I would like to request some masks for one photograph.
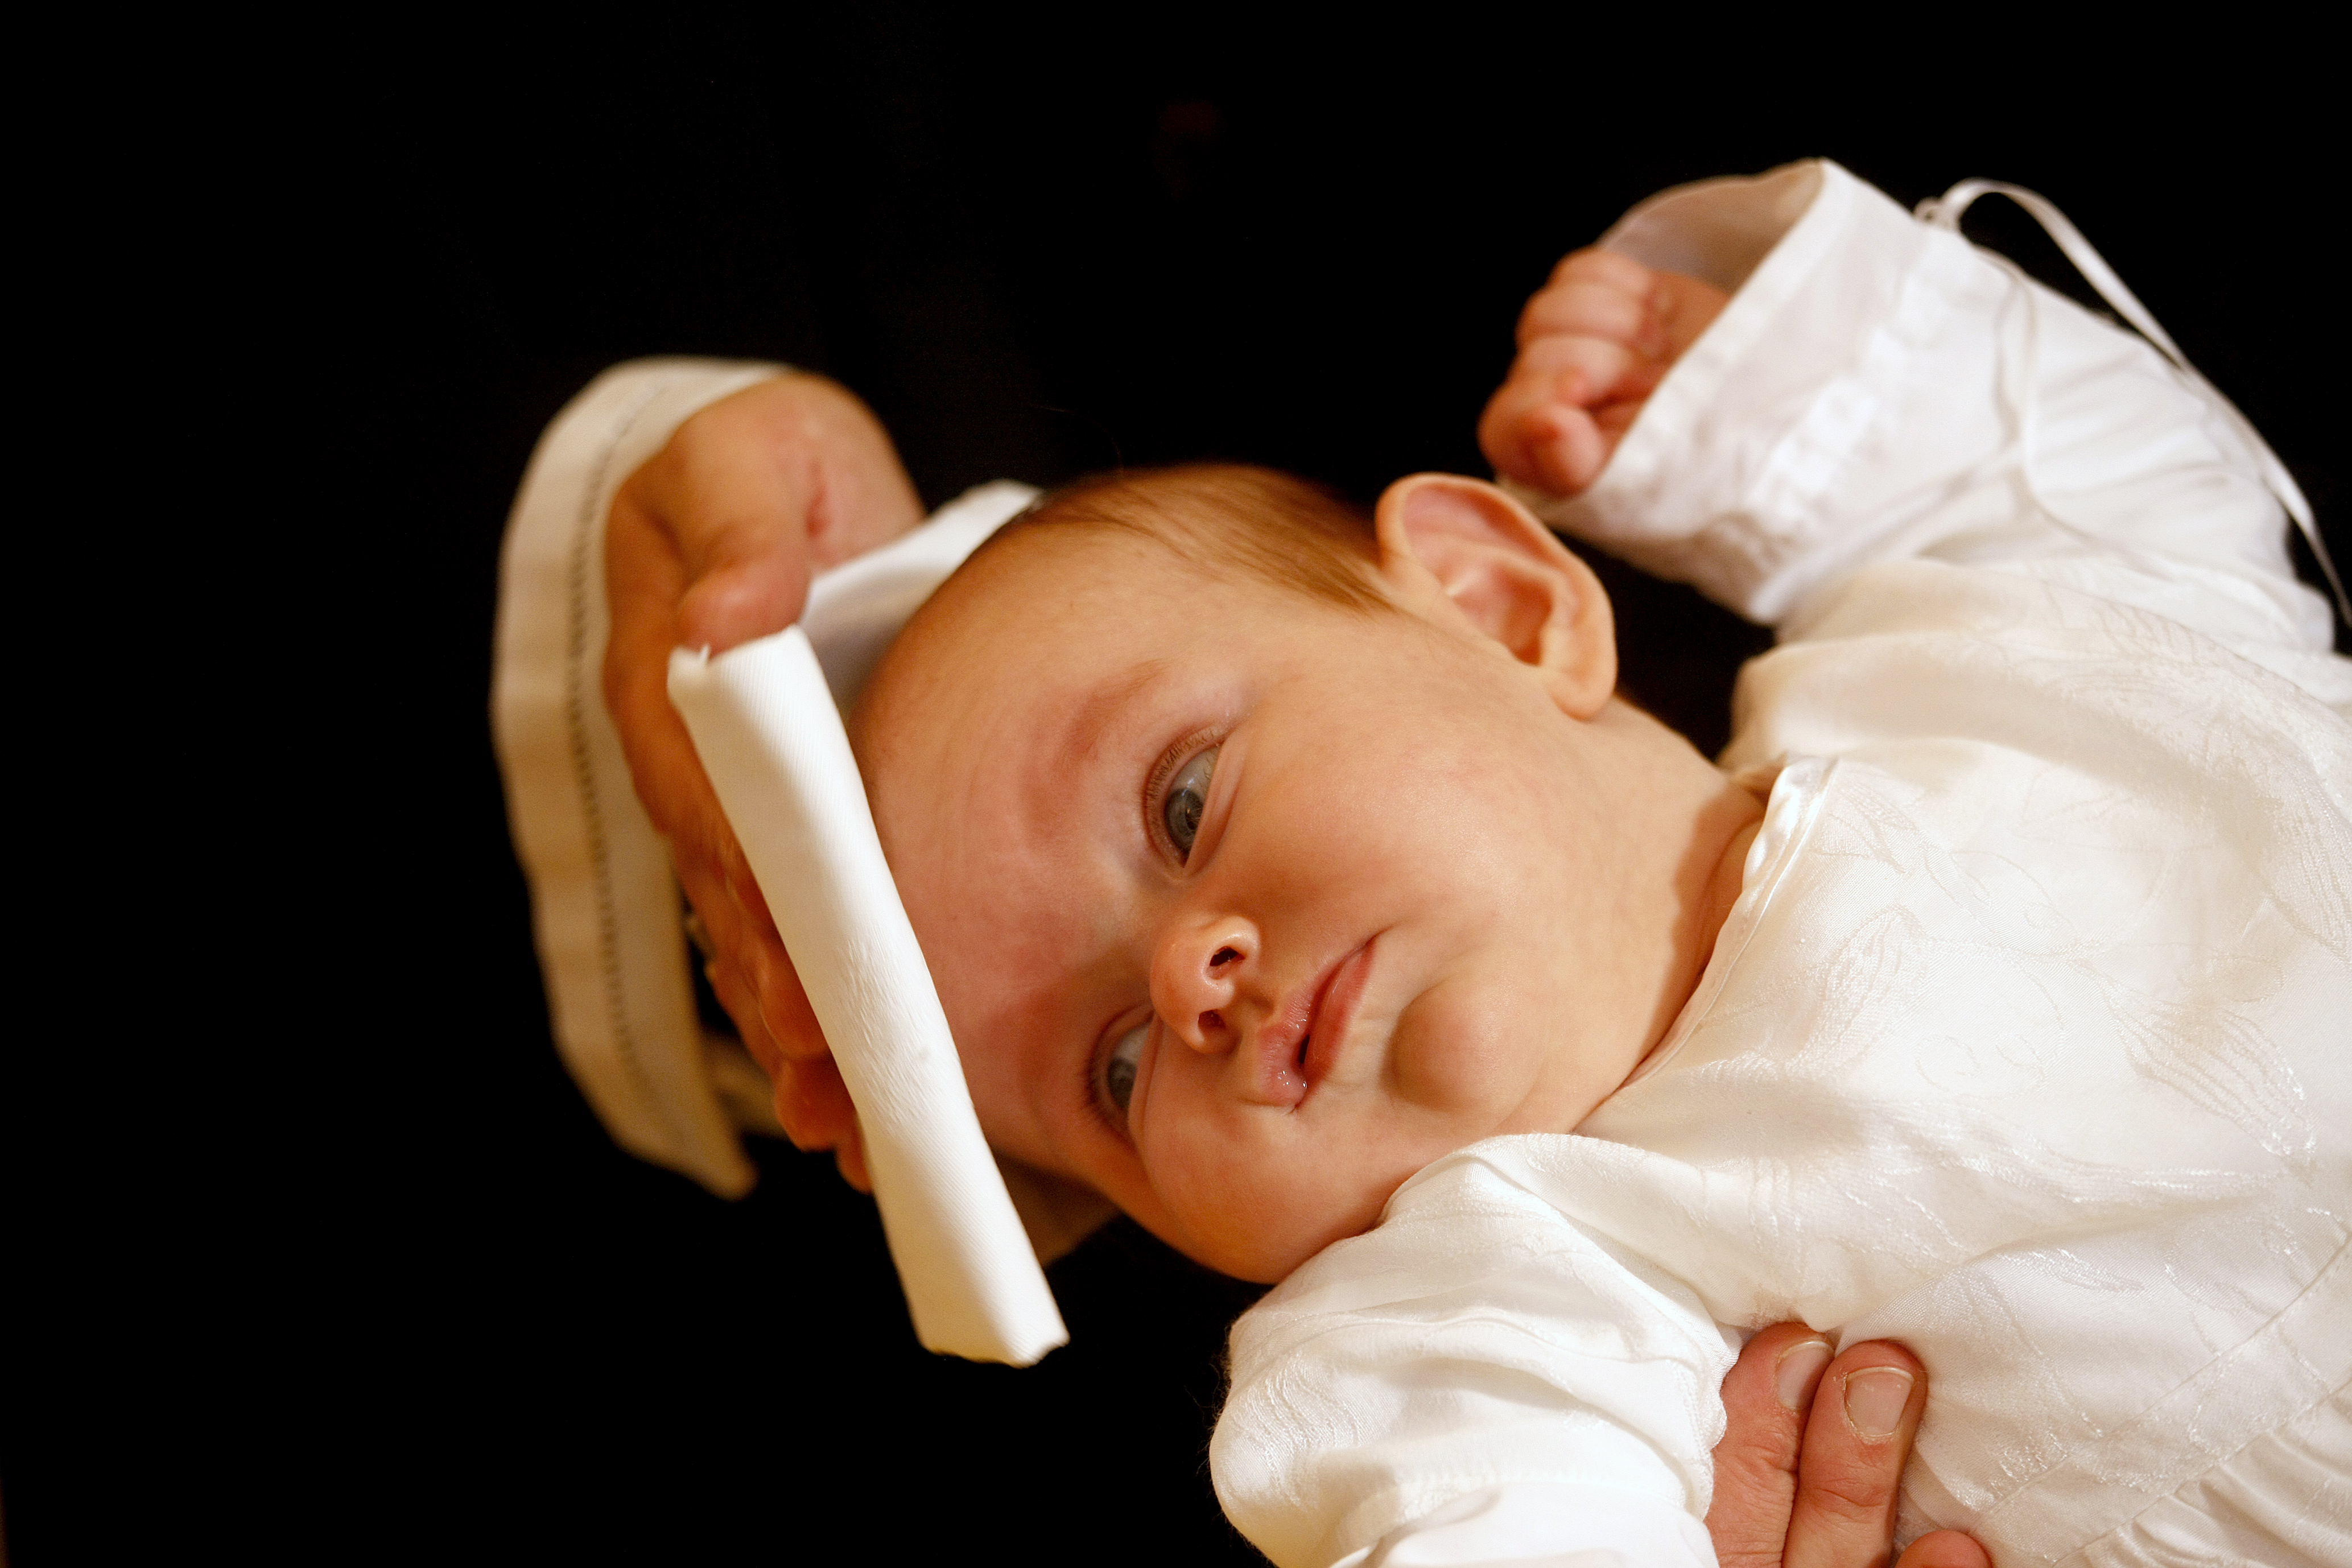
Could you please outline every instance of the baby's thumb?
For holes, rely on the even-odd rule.
[[[1517,376],[1496,392],[1482,418],[1479,434],[1483,451],[1498,475],[1553,496],[1573,496],[1587,488],[1607,460],[1608,447],[1591,414],[1564,397],[1562,384],[1579,373]]]

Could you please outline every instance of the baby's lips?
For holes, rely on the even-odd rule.
[[[1295,1107],[1307,1094],[1309,1084],[1298,1063],[1299,1047],[1307,1038],[1303,1017],[1287,1024],[1277,1015],[1259,1031],[1248,1058],[1252,1078],[1251,1097],[1263,1104],[1285,1108]]]
[[[1253,1096],[1262,1103],[1286,1108],[1295,1107],[1307,1093],[1311,1083],[1300,1059],[1302,1049],[1311,1042],[1319,1004],[1339,964],[1335,962],[1282,996],[1279,1006],[1265,1018],[1249,1042],[1248,1068],[1253,1079]]]
[[[1301,1067],[1307,1093],[1328,1078],[1345,1048],[1372,972],[1377,934],[1356,947],[1330,969],[1317,994]]]

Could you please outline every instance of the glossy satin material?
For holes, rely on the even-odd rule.
[[[1549,516],[1780,626],[1784,644],[1743,674],[1728,766],[1784,763],[1736,907],[1698,991],[1658,1052],[1575,1133],[1494,1140],[1438,1162],[1398,1193],[1381,1228],[1320,1255],[1241,1321],[1213,1467],[1229,1513],[1277,1563],[1702,1562],[1721,1382],[1742,1331],[1796,1317],[1848,1339],[1897,1337],[1927,1363],[1934,1396],[1903,1494],[1902,1533],[1970,1529],[2002,1564],[2352,1562],[2352,669],[2329,652],[2326,609],[2287,572],[2282,515],[2245,441],[2152,352],[1823,163],[1671,194],[1630,217],[1611,243],[1741,289],[1666,382],[1598,487]]]

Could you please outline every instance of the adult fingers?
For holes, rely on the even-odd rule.
[[[816,568],[829,566],[882,544],[919,524],[924,515],[922,506],[886,431],[869,409],[850,392],[825,378],[803,374],[789,381],[814,433],[808,443],[819,458],[816,483],[809,503],[807,524],[810,560]]]
[[[661,456],[633,478],[677,533],[688,581],[678,616],[686,646],[723,649],[781,629],[800,615],[811,574],[885,542],[920,521],[922,507],[885,430],[855,395],[820,376],[794,374],[754,384],[702,411],[683,426]]]
[[[808,509],[818,486],[819,454],[778,424],[773,383],[765,383],[709,406],[682,426],[664,449],[630,477],[615,500],[639,509],[673,539],[684,576],[676,608],[680,643],[718,652],[784,628],[801,613],[810,575],[807,532]],[[615,574],[614,591],[625,586]]]
[[[733,966],[715,958],[704,963],[704,973],[719,1003],[735,1025],[741,1043],[772,1084],[786,1068],[790,1060],[769,1035],[759,1016],[755,993],[745,984]]]
[[[1891,1548],[1901,1474],[1927,1398],[1927,1379],[1917,1359],[1897,1344],[1875,1341],[1849,1348],[1824,1371],[1807,1420],[1784,1561],[1788,1568],[1850,1568],[1883,1563]]]
[[[799,1060],[829,1055],[829,1047],[767,907],[745,866],[719,875],[708,863],[677,862],[678,876],[702,921],[716,960],[715,968],[726,976],[730,991],[720,995],[751,1047],[754,1031],[781,1058]]]
[[[1728,1429],[1714,1453],[1715,1494],[1706,1522],[1723,1568],[1780,1568],[1794,1509],[1806,1415],[1832,1352],[1825,1337],[1799,1322],[1770,1327],[1751,1338],[1722,1387]]]
[[[757,383],[698,412],[622,485],[608,516],[605,588],[613,616],[604,668],[605,692],[640,794],[664,836],[691,840],[680,852],[725,859],[738,855],[683,726],[667,701],[667,671],[672,648],[682,646],[725,649],[790,625],[803,606],[811,573],[894,537],[919,521],[920,505],[879,422],[851,394],[821,377],[794,374]]]
[[[783,1056],[795,1061],[831,1057],[831,1050],[795,970],[780,941],[772,937],[759,941],[753,973],[761,1020]]]
[[[1990,1556],[1973,1538],[1956,1531],[1940,1531],[1920,1538],[1904,1551],[1896,1568],[1992,1568]]]
[[[771,1079],[777,1118],[793,1144],[803,1151],[841,1148],[857,1143],[856,1113],[834,1060],[826,1054],[793,1056],[781,1049],[764,1026],[751,991],[730,965],[713,960],[705,970],[719,998],[735,1022],[746,1047]],[[862,1150],[855,1149],[843,1162],[844,1173],[864,1190]]]
[[[775,1054],[776,1064],[771,1070],[777,1118],[797,1147],[806,1150],[833,1148],[842,1177],[862,1192],[870,1192],[856,1110],[794,970],[778,942],[758,982],[755,1021]]]
[[[795,1146],[804,1151],[832,1149],[837,1152],[857,1140],[857,1121],[855,1107],[831,1058],[786,1062],[773,1079],[777,1117]],[[862,1175],[862,1160],[843,1163],[845,1175],[854,1163]]]
[[[861,1192],[871,1192],[872,1186],[865,1158],[856,1110],[831,1057],[785,1062],[773,1078],[777,1117],[795,1146],[804,1151],[829,1149],[835,1152],[836,1166],[845,1180]]]
[[[872,1194],[873,1184],[863,1149],[861,1130],[853,1116],[843,1135],[835,1145],[836,1167],[845,1181],[862,1193]]]

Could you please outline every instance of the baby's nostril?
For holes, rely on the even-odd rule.
[[[1201,1031],[1205,1038],[1223,1029],[1223,1025],[1220,1013],[1213,1010],[1200,1014],[1199,1024]]]
[[[1229,963],[1237,961],[1241,955],[1236,950],[1229,946],[1219,948],[1210,962],[1210,966],[1213,970],[1221,967]]]

